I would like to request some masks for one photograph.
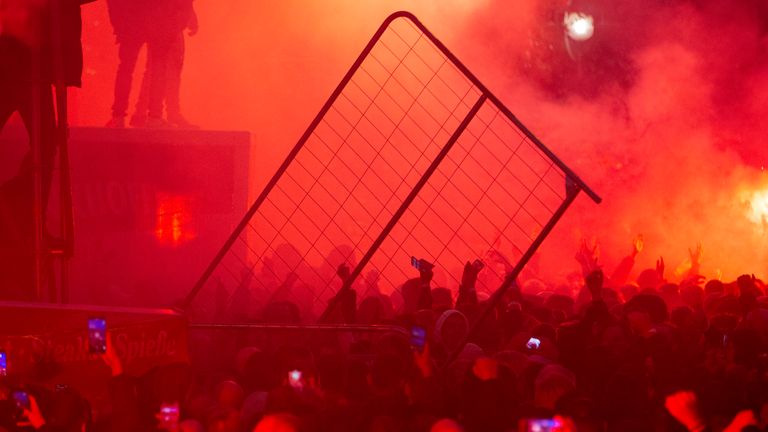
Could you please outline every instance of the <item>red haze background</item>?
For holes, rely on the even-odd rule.
[[[536,263],[552,281],[578,268],[572,258],[582,238],[595,239],[601,244],[601,260],[609,271],[630,250],[632,237],[642,232],[646,245],[635,271],[651,266],[663,254],[670,274],[699,241],[704,247],[703,271],[710,277],[734,278],[743,272],[766,276],[766,216],[768,212],[768,181],[761,167],[768,161],[767,130],[761,123],[768,113],[768,6],[758,0],[652,0],[642,2],[598,0],[573,6],[596,10],[595,38],[583,47],[574,47],[573,58],[566,54],[561,24],[563,1],[448,0],[420,1],[283,0],[278,2],[245,0],[195,1],[201,33],[187,39],[187,53],[182,86],[182,106],[188,119],[206,129],[249,130],[254,144],[249,191],[252,197],[261,190],[383,19],[395,10],[410,10],[470,68],[531,130],[605,199],[599,207],[582,195],[544,245]],[[83,7],[86,68],[83,88],[74,92],[73,124],[99,127],[108,121],[117,55],[104,1]]]

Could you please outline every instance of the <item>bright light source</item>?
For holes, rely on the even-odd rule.
[[[765,227],[766,223],[768,223],[768,190],[757,190],[759,191],[754,191],[745,199],[749,202],[749,207],[747,215],[748,219],[754,223]]]
[[[564,24],[567,33],[570,38],[577,41],[585,41],[592,37],[594,33],[594,21],[591,15],[579,12],[566,12],[564,18]]]

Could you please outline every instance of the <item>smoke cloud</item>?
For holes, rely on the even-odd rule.
[[[541,264],[549,275],[566,272],[555,263],[569,262],[581,238],[596,238],[602,246],[602,261],[609,270],[631,250],[631,238],[642,233],[647,243],[635,270],[652,267],[659,255],[665,256],[669,275],[688,257],[688,249],[701,242],[704,250],[703,272],[711,278],[721,272],[726,279],[745,272],[765,275],[766,249],[765,217],[762,191],[768,184],[762,169],[766,156],[766,131],[759,121],[766,113],[766,32],[768,25],[765,2],[702,1],[643,2],[640,10],[635,2],[578,2],[572,9],[584,8],[597,16],[595,38],[567,53],[561,27],[557,27],[558,9],[547,2],[528,2],[529,16],[519,20],[521,11],[510,11],[505,2],[496,2],[477,14],[466,28],[467,44],[486,48],[469,62],[484,69],[479,75],[491,75],[503,101],[550,147],[605,198],[598,207],[584,199],[578,201],[542,249]]]
[[[577,269],[572,257],[582,238],[595,238],[601,243],[602,261],[609,270],[630,250],[633,236],[642,233],[647,243],[634,270],[650,267],[663,254],[670,274],[699,241],[704,247],[703,271],[712,278],[720,270],[727,279],[749,271],[766,277],[766,216],[752,209],[768,209],[768,205],[757,199],[768,183],[761,168],[768,159],[767,129],[760,125],[768,112],[767,13],[765,3],[757,0],[574,1],[597,17],[594,39],[566,49],[562,26],[563,2],[546,0],[505,1],[501,0],[412,2],[398,1],[304,1],[256,2],[249,0],[232,0],[224,2],[195,1],[200,21],[200,34],[188,40],[182,95],[186,117],[206,128],[251,130],[253,134],[255,154],[252,164],[251,195],[258,193],[321,106],[378,25],[392,11],[410,8],[530,129],[605,199],[599,207],[582,195],[542,247],[538,263],[541,271],[555,279]],[[82,125],[103,125],[108,118],[116,56],[105,7],[101,2],[84,7],[86,67],[84,89],[77,93],[75,120]]]

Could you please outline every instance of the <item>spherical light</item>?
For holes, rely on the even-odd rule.
[[[564,18],[564,25],[568,36],[572,39],[578,41],[584,41],[590,39],[594,33],[594,21],[591,15],[579,12],[566,12]]]

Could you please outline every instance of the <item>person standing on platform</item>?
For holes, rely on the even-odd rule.
[[[170,7],[167,11],[168,16],[169,34],[165,67],[165,84],[161,81],[155,84],[159,91],[163,91],[168,124],[173,127],[189,129],[196,129],[197,127],[187,121],[181,112],[180,95],[181,78],[185,54],[185,38],[184,31],[188,30],[188,36],[194,36],[199,31],[198,20],[193,4],[193,0],[169,0]],[[153,122],[157,125],[157,117],[150,115],[148,119],[148,126],[153,126]]]
[[[153,17],[151,10],[150,0],[107,0],[108,11],[118,46],[118,56],[119,60],[114,87],[114,100],[112,108],[112,117],[106,127],[125,128],[125,118],[128,110],[130,90],[132,86],[134,69],[141,49],[149,41],[149,32],[154,23],[150,21]]]
[[[192,0],[157,0],[141,12],[149,15],[142,20],[149,24],[146,28],[136,27],[143,32],[142,38],[147,46],[147,64],[135,112],[130,121],[130,125],[136,127],[163,128],[169,127],[188,128],[197,128],[182,117],[180,103],[180,83],[185,50],[184,30],[188,29],[190,37],[198,32],[198,23]],[[138,54],[139,45],[135,56],[128,57],[127,67],[131,71],[128,75],[127,86],[119,82],[122,76],[119,69],[116,80],[115,103],[116,108],[126,107],[130,88],[130,74],[135,66],[135,59]],[[113,108],[113,117],[106,126],[113,127],[125,127],[125,109],[117,109]],[[131,8],[125,9],[135,15],[140,14]],[[130,0],[109,0],[115,4]],[[163,118],[163,106],[167,114],[167,119]],[[120,24],[115,24],[116,35]],[[118,94],[118,84],[122,85]]]

